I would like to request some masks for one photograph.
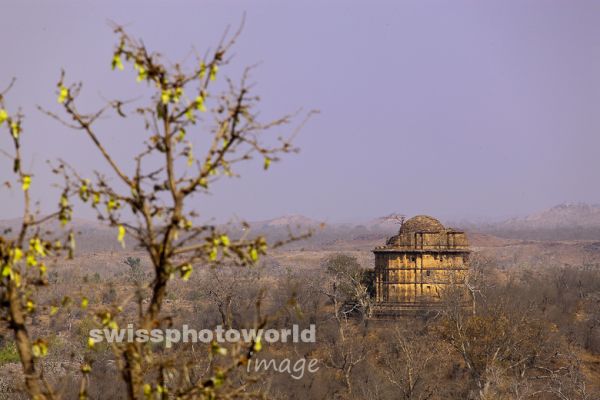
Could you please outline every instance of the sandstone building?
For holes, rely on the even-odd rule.
[[[388,239],[386,245],[377,247],[372,251],[375,255],[375,281],[376,305],[380,312],[395,309],[426,309],[436,305],[443,290],[451,285],[463,285],[465,276],[468,269],[467,265],[470,252],[467,239],[464,232],[445,227],[436,219],[428,216],[418,215],[402,223],[398,234]]]

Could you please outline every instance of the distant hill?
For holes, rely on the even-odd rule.
[[[302,215],[289,215],[287,216],[283,216],[268,220],[263,221],[251,222],[250,225],[256,228],[267,228],[292,227],[297,227],[312,228],[320,226],[323,223]]]
[[[523,217],[510,219],[496,223],[472,223],[464,222],[460,224],[463,229],[487,233],[501,237],[518,239],[541,240],[600,240],[600,205],[581,203],[563,203],[542,211]]]
[[[514,218],[503,222],[500,226],[513,229],[543,229],[572,228],[577,227],[582,228],[591,227],[595,228],[600,227],[600,205],[592,205],[584,203],[564,203],[546,210],[532,214],[523,218]]]
[[[266,220],[249,222],[249,231],[241,225],[229,225],[220,227],[226,230],[235,238],[247,233],[251,235],[264,235],[270,243],[289,238],[290,234],[298,236],[311,231],[312,237],[286,245],[287,249],[323,249],[335,251],[354,250],[369,250],[378,245],[384,244],[388,237],[397,233],[402,215],[394,213],[359,224],[355,223],[326,223],[301,215],[288,215]],[[495,223],[483,223],[463,222],[446,224],[466,231],[472,245],[485,247],[504,246],[516,240],[600,240],[600,205],[593,205],[582,203],[565,203],[524,217],[510,219]],[[88,252],[123,251],[116,239],[116,230],[93,220],[76,219],[69,224],[77,234],[77,251]],[[20,227],[20,219],[0,220],[0,231],[10,227],[14,231]],[[44,224],[43,229],[61,235],[67,232],[56,222]],[[127,243],[127,251],[133,250],[133,243]]]
[[[71,228],[75,233],[77,250],[85,252],[121,251],[122,247],[117,240],[117,230],[104,225],[97,221],[75,218],[65,228],[56,220],[49,221],[41,225],[40,228],[44,233],[49,233],[56,238],[64,238]],[[12,231],[7,235],[16,234],[21,226],[21,218],[10,219],[0,220],[0,231],[10,230]],[[124,241],[129,245],[127,236]]]

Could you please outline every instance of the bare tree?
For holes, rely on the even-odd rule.
[[[359,312],[364,323],[371,316],[372,296],[372,281],[368,270],[363,269],[355,257],[349,256],[341,253],[332,255],[323,260],[323,265],[330,276],[329,288],[325,293],[332,302],[336,310],[334,314],[344,314],[344,317],[355,312]]]
[[[137,329],[151,329],[163,326],[171,319],[162,312],[170,280],[178,274],[185,282],[197,265],[221,265],[226,259],[240,266],[254,265],[269,248],[263,236],[233,238],[225,231],[211,224],[197,224],[199,213],[193,207],[193,197],[209,193],[215,182],[223,177],[238,176],[237,164],[259,156],[265,170],[283,154],[297,151],[291,142],[297,130],[288,137],[265,138],[266,134],[289,123],[294,115],[287,115],[271,121],[261,122],[255,109],[260,98],[252,94],[253,85],[249,82],[251,69],[247,67],[238,85],[228,78],[221,80],[227,88],[223,91],[215,87],[218,76],[231,59],[229,53],[239,34],[239,30],[228,39],[223,39],[213,51],[197,60],[189,70],[180,64],[168,65],[160,54],[149,52],[142,42],[132,38],[121,27],[115,26],[118,42],[111,61],[114,70],[125,70],[125,64],[132,65],[140,83],[148,86],[152,93],[145,104],[135,105],[127,100],[112,100],[99,110],[90,113],[82,112],[78,105],[83,85],[79,83],[69,84],[63,71],[57,86],[57,96],[65,116],[46,110],[42,111],[66,126],[84,132],[106,163],[108,171],[96,171],[92,178],[82,176],[77,169],[63,161],[58,172],[68,180],[70,191],[95,210],[99,220],[115,228],[115,237],[121,244],[132,243],[146,252],[152,265],[152,278],[146,285],[150,292],[150,299],[146,305],[139,299],[137,321],[132,321],[125,311],[134,300],[132,295],[113,305],[92,307],[99,326],[115,329],[127,323],[134,322]],[[209,377],[176,379],[181,363],[178,357],[159,354],[145,343],[112,343],[121,376],[127,387],[127,398],[134,399],[155,395],[165,398],[167,393],[180,398],[192,398],[210,395],[223,388],[229,373],[245,363],[260,348],[256,343],[229,353],[230,364],[216,368]],[[104,143],[102,130],[96,123],[112,111],[117,118],[140,117],[144,123],[147,139],[144,143],[144,150],[134,157],[134,167],[129,172]],[[88,362],[82,368],[81,398],[87,397],[91,366]],[[208,143],[205,153],[198,158],[193,151],[198,142]],[[30,358],[24,350],[27,376],[33,375]],[[31,394],[40,395],[39,382],[32,380],[30,390]],[[257,316],[256,326],[265,325],[265,316]],[[19,177],[25,182],[30,176],[18,169]],[[31,224],[28,212],[24,221],[24,230]],[[213,349],[216,356],[226,353],[217,346]],[[88,341],[91,352],[96,346],[91,337]],[[15,316],[17,335],[22,336],[17,327],[21,323]],[[71,211],[65,207],[60,212]]]
[[[23,167],[21,146],[22,128],[24,117],[20,110],[14,113],[8,113],[4,98],[13,85],[14,81],[0,95],[0,126],[5,125],[13,148],[12,152],[2,150],[2,154],[11,160],[14,179],[3,183],[8,190],[14,185],[22,189],[22,203],[23,213],[16,233],[7,228],[0,236],[0,318],[13,333],[25,380],[26,389],[32,397],[40,399],[52,394],[39,366],[38,359],[46,355],[48,343],[44,338],[34,339],[31,335],[28,320],[41,305],[36,304],[35,293],[38,288],[48,284],[47,271],[48,259],[53,259],[59,255],[67,243],[73,246],[73,233],[69,232],[67,241],[57,240],[42,229],[42,224],[60,219],[65,224],[70,217],[71,207],[67,199],[68,189],[64,190],[61,196],[58,211],[42,217],[33,209],[30,191],[33,175]]]
[[[343,398],[354,396],[353,379],[353,374],[357,366],[365,362],[370,351],[366,338],[368,330],[368,314],[370,310],[370,302],[368,290],[361,280],[365,272],[355,258],[342,254],[336,254],[326,258],[322,263],[331,279],[320,289],[329,301],[332,308],[331,313],[331,321],[335,327],[329,332],[329,344],[325,347],[324,366],[339,374],[344,387]],[[361,320],[355,320],[353,316],[357,312],[361,314]],[[338,391],[336,395],[341,395]]]
[[[396,327],[391,334],[382,338],[384,345],[378,361],[382,367],[382,372],[390,383],[400,394],[400,398],[405,400],[426,399],[430,397],[433,389],[427,384],[428,373],[433,369],[433,360],[439,356],[438,347],[435,342],[425,337],[418,337],[412,330]]]

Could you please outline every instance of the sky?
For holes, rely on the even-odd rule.
[[[260,63],[252,76],[261,99],[260,112],[268,118],[301,109],[321,111],[304,126],[295,143],[302,150],[263,170],[261,160],[243,165],[242,178],[221,182],[210,196],[195,199],[200,214],[222,220],[231,217],[259,220],[296,213],[328,222],[362,221],[394,212],[410,215],[427,213],[444,219],[497,219],[528,214],[564,202],[600,203],[600,1],[353,1],[227,1],[6,1],[2,2],[3,21],[0,25],[0,89],[14,77],[18,79],[7,100],[10,109],[21,105],[27,117],[24,125],[25,165],[34,172],[33,195],[48,207],[54,207],[56,198],[46,160],[64,159],[86,173],[105,166],[91,144],[80,132],[71,131],[36,110],[37,104],[57,112],[55,86],[62,67],[70,79],[83,81],[87,104],[118,96],[136,96],[134,73],[110,71],[110,62],[116,41],[108,22],[123,24],[130,34],[175,62],[189,57],[192,48],[202,54],[217,43],[227,26],[237,27],[245,14],[245,27],[235,47],[232,65],[225,73],[236,79],[244,66]],[[143,134],[133,122],[118,119],[103,121],[101,137],[119,160],[131,160]],[[1,189],[0,219],[17,215],[20,192]],[[0,181],[12,178],[5,159],[0,164]],[[75,216],[88,217],[92,215],[85,207],[77,207]],[[7,150],[9,135],[3,130],[0,147]]]

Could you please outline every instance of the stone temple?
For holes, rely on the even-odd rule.
[[[376,314],[386,314],[404,310],[425,310],[434,308],[444,290],[451,286],[463,288],[465,277],[468,270],[468,260],[470,252],[467,239],[464,232],[445,227],[436,219],[428,216],[418,215],[403,222],[397,235],[390,237],[385,245],[377,247],[373,250],[375,257],[374,281],[375,285],[376,302],[374,310]]]

